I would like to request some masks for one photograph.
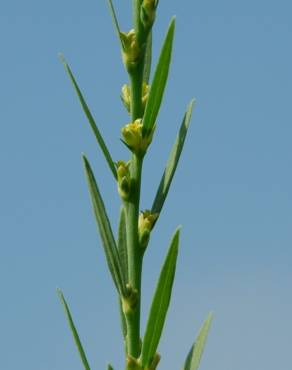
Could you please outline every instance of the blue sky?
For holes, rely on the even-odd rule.
[[[183,225],[179,261],[172,303],[160,349],[162,357],[160,369],[179,369],[200,325],[210,309],[216,314],[201,369],[232,370],[291,370],[292,310],[292,244],[291,105],[292,83],[291,18],[292,6],[290,1],[281,0],[277,2],[257,0],[229,1],[161,1],[154,33],[154,57],[156,57],[170,17],[177,14],[177,25],[173,61],[163,107],[159,116],[157,134],[145,163],[142,208],[147,208],[151,203],[184,110],[190,99],[195,96],[197,102],[183,155],[167,202],[145,259],[144,282],[143,328],[157,275],[171,235],[178,223]],[[122,350],[115,296],[96,232],[79,153],[85,152],[91,160],[115,228],[119,205],[115,184],[99,151],[58,57],[59,51],[64,53],[75,74],[115,159],[127,158],[127,152],[119,141],[119,129],[129,120],[119,100],[120,87],[127,79],[105,0],[10,1],[1,2],[0,28],[1,48],[0,72],[1,124],[0,147],[1,184],[0,199],[0,282],[1,294],[0,337],[0,368],[4,370],[41,370],[82,369],[55,292],[60,286],[68,299],[93,369],[103,369],[110,360],[116,369],[122,368]],[[123,30],[130,29],[130,1],[115,1]]]

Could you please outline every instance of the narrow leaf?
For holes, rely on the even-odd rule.
[[[76,328],[74,323],[67,303],[61,290],[58,289],[57,292],[64,308],[65,312],[70,328],[73,335],[74,339],[76,345],[82,362],[85,369],[86,370],[90,370],[90,367],[87,360],[86,355],[83,348]]]
[[[202,327],[193,346],[191,348],[189,352],[184,365],[183,370],[197,370],[199,366],[204,349],[206,342],[208,334],[213,317],[212,313],[210,313],[207,318]]]
[[[150,90],[149,95],[145,109],[143,121],[143,130],[145,134],[149,133],[153,127],[155,123],[160,107],[162,100],[168,76],[169,69],[171,58],[175,26],[175,18],[173,18],[170,23],[166,37],[161,51],[154,75]]]
[[[72,71],[63,56],[61,56],[61,59],[64,65],[65,69],[68,74],[71,81],[76,92],[80,102],[83,110],[87,118],[95,136],[97,141],[112,172],[115,178],[117,178],[116,169],[115,165],[103,138],[96,124],[94,119],[84,98],[80,89],[72,72]]]
[[[146,49],[145,56],[145,60],[143,76],[143,79],[148,85],[150,76],[151,71],[152,53],[152,31],[150,31],[150,32],[147,39]]]
[[[123,274],[127,283],[128,280],[128,268],[127,251],[126,228],[126,219],[125,210],[123,206],[122,205],[120,212],[117,243],[118,243],[118,251],[121,264],[123,270]],[[122,307],[122,303],[120,297],[119,299],[119,305],[121,324],[122,331],[124,339],[126,340],[127,330],[127,328],[125,316]]]
[[[179,229],[177,229],[171,241],[169,249],[160,274],[150,310],[142,346],[141,357],[141,362],[143,369],[150,365],[158,347],[170,301],[174,277],[175,275],[176,264],[179,244]]]
[[[152,207],[152,213],[160,213],[168,193],[173,177],[177,167],[184,144],[191,118],[194,102],[194,100],[192,100],[189,105],[187,110],[184,116],[180,129],[175,142],[173,146],[165,169],[157,191]]]
[[[88,183],[92,203],[94,212],[99,230],[102,242],[108,265],[110,271],[114,282],[119,293],[125,295],[126,293],[125,282],[119,257],[114,237],[112,231],[110,223],[106,212],[105,207],[98,188],[93,172],[87,158],[83,155],[84,166]]]
[[[126,219],[125,210],[123,206],[122,205],[120,212],[119,224],[118,233],[118,242],[117,240],[118,247],[118,251],[121,264],[123,270],[123,274],[127,283],[128,279],[128,260],[127,249],[126,228]]]
[[[108,0],[109,7],[115,29],[118,37],[120,41],[122,49],[124,47],[122,38],[121,38],[120,34],[121,34],[119,25],[115,10],[113,4],[112,0]]]

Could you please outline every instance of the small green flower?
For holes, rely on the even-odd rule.
[[[122,92],[121,97],[122,101],[128,112],[132,111],[131,110],[131,89],[129,85],[125,84],[122,87]],[[146,105],[149,93],[150,87],[146,82],[143,82],[142,87],[142,104],[143,112],[144,112]]]
[[[134,29],[131,29],[128,33],[120,32],[120,36],[123,43],[122,54],[124,64],[126,68],[129,72],[136,66],[140,56],[140,48],[137,39],[136,34]]]
[[[130,195],[131,189],[131,179],[129,167],[130,165],[130,161],[126,162],[122,161],[118,161],[116,164],[117,168],[117,170],[118,192],[123,200],[128,200]]]
[[[151,231],[153,228],[156,221],[158,217],[158,213],[153,213],[152,214],[150,210],[146,210],[142,212],[141,212],[139,216],[138,224],[138,228],[140,244],[143,249],[148,245],[149,240]]]
[[[142,119],[136,119],[135,121],[124,126],[121,130],[122,135],[124,139],[125,144],[136,154],[139,156],[143,156],[146,152],[146,151],[152,140],[154,131],[155,129],[155,124],[151,132],[147,135],[143,136],[143,128]]]

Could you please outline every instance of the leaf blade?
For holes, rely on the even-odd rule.
[[[150,32],[147,39],[145,55],[145,61],[143,75],[143,80],[148,84],[149,82],[151,70],[152,56],[152,31],[150,31]]]
[[[152,206],[152,213],[156,213],[160,214],[161,210],[163,206],[169,190],[174,175],[180,158],[191,119],[194,102],[194,98],[190,103],[185,114],[177,136],[174,144],[172,148],[163,174]]]
[[[112,173],[115,179],[117,178],[116,168],[109,151],[101,134],[97,126],[89,108],[77,83],[77,82],[69,65],[61,54],[61,60],[73,86],[76,93],[78,97],[82,108],[87,118],[92,130],[99,145],[105,158]]]
[[[154,74],[153,80],[150,89],[149,95],[145,109],[143,120],[143,130],[144,134],[150,133],[154,125],[159,111],[163,96],[167,80],[171,59],[172,49],[175,27],[175,18],[172,18],[163,44],[157,65]]]
[[[108,4],[109,6],[112,19],[117,35],[121,44],[121,47],[124,48],[124,47],[122,39],[120,35],[121,33],[120,28],[116,14],[113,4],[112,0],[108,0]]]
[[[81,342],[76,328],[70,311],[68,305],[62,292],[60,289],[57,289],[57,293],[59,297],[64,308],[65,314],[74,339],[76,345],[82,362],[85,369],[86,370],[90,370],[90,367],[84,350]]]
[[[119,257],[114,237],[112,231],[110,223],[106,212],[105,207],[98,188],[94,175],[88,160],[84,154],[83,159],[85,171],[92,203],[93,209],[99,230],[108,266],[112,276],[112,278],[118,291],[122,295],[126,295],[126,291],[125,282]]]
[[[128,280],[128,259],[127,246],[126,225],[126,216],[124,207],[122,205],[120,212],[117,243],[118,247],[118,251],[124,276],[126,280],[127,283]]]
[[[180,230],[177,229],[171,241],[170,246],[161,271],[156,288],[150,310],[142,346],[141,357],[141,364],[143,368],[149,366],[156,352],[163,329],[170,301],[176,266],[177,256],[178,255],[179,239]]]
[[[197,370],[199,366],[202,356],[210,328],[213,318],[213,317],[212,313],[209,313],[209,314],[203,325],[200,330],[196,340],[192,347],[191,348],[188,354],[184,365],[183,370]]]

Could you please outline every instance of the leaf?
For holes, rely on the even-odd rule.
[[[184,365],[183,370],[197,370],[199,366],[204,349],[206,342],[208,334],[213,317],[212,313],[209,313],[209,314],[200,331],[195,342],[191,348],[189,352]]]
[[[177,229],[171,241],[169,249],[161,271],[153,299],[148,319],[145,333],[142,346],[141,357],[141,364],[143,368],[147,368],[150,365],[155,354],[160,340],[166,316],[170,301],[176,266],[179,243],[179,236],[180,230]]]
[[[175,142],[173,146],[165,169],[157,191],[152,207],[152,213],[160,213],[168,193],[173,177],[177,167],[184,144],[190,122],[193,108],[194,104],[194,100],[192,100],[189,105],[187,110],[184,116],[180,129]]]
[[[112,231],[110,223],[106,212],[105,207],[98,188],[93,172],[87,158],[83,155],[84,166],[88,183],[92,203],[94,212],[99,230],[102,242],[108,265],[110,271],[114,282],[118,291],[122,295],[126,296],[126,291],[125,282],[119,257],[114,237]]]
[[[127,249],[126,228],[126,216],[124,207],[122,206],[120,211],[120,215],[118,233],[118,243],[117,241],[118,247],[118,251],[121,264],[123,270],[123,274],[127,283],[128,279],[128,260]]]
[[[154,75],[152,83],[150,89],[149,95],[145,109],[143,121],[143,131],[145,135],[150,133],[154,125],[159,111],[163,96],[167,80],[171,58],[175,26],[175,18],[172,18],[168,30],[159,58]]]
[[[148,85],[150,76],[151,71],[152,53],[152,31],[150,31],[150,32],[147,39],[145,57],[145,61],[143,75],[143,81],[145,81]]]
[[[115,10],[113,4],[112,0],[108,0],[109,7],[113,22],[116,32],[121,44],[121,47],[124,48],[123,40],[122,39],[120,35],[121,35],[121,33],[118,21]]]
[[[70,68],[64,57],[61,54],[61,59],[64,65],[65,69],[68,74],[71,81],[79,99],[83,110],[87,118],[95,136],[98,143],[100,147],[109,166],[111,171],[116,179],[117,179],[117,177],[116,168],[108,149],[102,136],[98,128],[92,115],[86,102],[76,81],[71,69]]]
[[[74,323],[67,303],[61,290],[57,288],[57,292],[65,311],[66,316],[72,333],[74,338],[75,343],[77,347],[81,360],[84,366],[85,370],[90,370],[90,367],[87,360],[86,355],[83,348],[76,328]]]
[[[112,366],[110,365],[112,364],[108,364],[107,369],[108,370],[114,370]]]

